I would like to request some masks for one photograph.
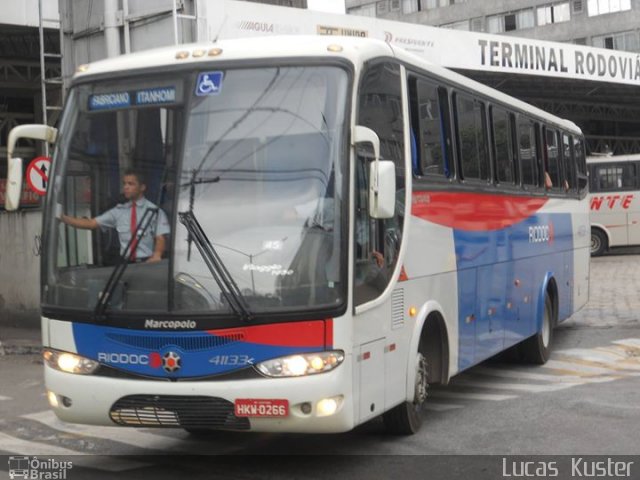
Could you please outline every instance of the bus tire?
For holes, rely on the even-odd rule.
[[[383,419],[385,427],[388,433],[399,435],[411,435],[417,433],[422,424],[424,415],[423,408],[427,397],[428,379],[428,367],[426,358],[421,349],[417,352],[416,367],[416,379],[414,399],[412,402],[404,402],[388,411],[383,414]]]
[[[608,243],[606,235],[601,230],[597,229],[591,229],[591,256],[600,256],[606,251],[608,247]]]
[[[553,337],[553,328],[555,324],[553,303],[548,292],[545,292],[544,310],[541,330],[523,342],[521,351],[523,360],[528,363],[538,364],[541,365],[547,362],[550,356],[551,348]]]

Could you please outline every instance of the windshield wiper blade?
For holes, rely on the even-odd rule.
[[[253,317],[248,305],[237,284],[227,269],[192,211],[178,212],[179,220],[186,228],[190,238],[194,241],[212,276],[235,314],[239,316],[246,321],[251,321]]]
[[[96,321],[103,321],[105,317],[104,314],[117,285],[128,265],[132,254],[131,248],[135,239],[143,236],[159,212],[159,208],[148,208],[144,213],[134,232],[132,232],[131,238],[120,257],[116,266],[109,277],[106,284],[99,297],[94,310],[94,317]]]
[[[195,186],[201,184],[216,183],[220,181],[220,177],[218,176],[210,178],[204,178],[196,179],[197,170],[193,170],[191,176],[191,180],[187,183],[182,184],[181,187],[190,187],[189,202],[189,212],[193,213],[193,209],[195,198]],[[191,255],[191,245],[193,240],[191,232],[188,229],[188,233],[187,244],[188,242],[187,260],[190,261]]]

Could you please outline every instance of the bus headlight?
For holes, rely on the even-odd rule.
[[[86,375],[91,374],[96,370],[99,365],[96,361],[72,353],[46,349],[43,352],[44,359],[48,366],[57,370],[69,373]]]
[[[340,351],[328,351],[305,354],[300,354],[268,360],[257,364],[256,367],[261,374],[271,377],[294,377],[322,373],[332,370],[339,366],[344,361],[344,352]]]

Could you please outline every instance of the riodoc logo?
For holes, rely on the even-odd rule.
[[[529,226],[528,230],[529,236],[529,243],[547,243],[551,244],[554,240],[554,228],[551,222],[547,225],[541,225]]]

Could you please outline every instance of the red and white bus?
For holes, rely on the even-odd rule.
[[[429,384],[446,384],[452,376],[512,346],[528,361],[542,363],[548,359],[555,326],[584,305],[588,296],[589,228],[584,140],[577,126],[380,41],[338,37],[288,37],[171,47],[80,66],[69,93],[60,128],[29,126],[13,131],[10,150],[20,136],[56,141],[53,170],[47,194],[42,257],[42,313],[46,385],[52,410],[65,421],[103,425],[298,432],[340,432],[382,415],[390,432],[413,433],[420,427]],[[116,230],[77,230],[60,221],[61,215],[96,217],[117,202],[122,174],[131,167],[144,172],[147,198],[166,214],[170,224],[165,258],[155,263],[140,263],[119,250]],[[10,157],[9,208],[16,208],[21,161]]]
[[[640,154],[614,156],[610,155],[594,156],[587,158],[590,180],[590,191],[589,198],[591,225],[591,253],[595,256],[601,255],[612,248],[627,246],[640,245]]]

